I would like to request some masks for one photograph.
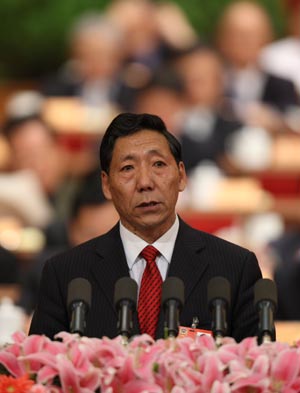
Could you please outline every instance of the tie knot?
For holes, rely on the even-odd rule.
[[[159,253],[159,251],[154,247],[150,245],[148,245],[142,250],[141,255],[147,262],[155,261],[156,258]]]

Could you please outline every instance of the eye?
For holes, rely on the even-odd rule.
[[[161,167],[166,166],[165,162],[161,161],[156,161],[154,164],[155,167]]]
[[[127,172],[133,169],[133,165],[126,165],[122,167],[121,170],[123,172]]]

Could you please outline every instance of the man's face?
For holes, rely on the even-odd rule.
[[[73,44],[73,53],[80,75],[85,82],[105,79],[109,80],[113,78],[120,66],[122,58],[119,43],[114,37],[103,33],[100,30],[95,32],[90,32],[82,33]]]
[[[165,137],[157,132],[149,130],[143,130],[131,135],[117,139],[113,151],[109,174],[102,172],[102,181],[103,191],[106,198],[112,200],[120,216],[122,224],[128,229],[149,242],[153,242],[171,227],[175,219],[175,207],[179,192],[184,190],[186,183],[186,173],[182,162],[177,165]]]
[[[183,79],[188,102],[192,105],[196,105],[208,108],[215,107],[218,103],[222,95],[223,83],[223,70],[222,65],[217,56],[211,51],[201,50],[190,55],[185,56],[178,64],[178,70]]]

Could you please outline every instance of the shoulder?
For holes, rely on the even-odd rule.
[[[180,219],[180,230],[179,235],[186,239],[197,243],[200,247],[204,248],[208,252],[215,254],[226,254],[226,256],[233,255],[236,257],[245,257],[253,254],[253,252],[241,246],[221,238],[217,236],[210,233],[206,232],[193,228],[186,223]]]
[[[114,246],[113,245],[119,238],[118,224],[108,232],[100,236],[96,237],[60,253],[47,260],[54,266],[58,266],[61,268],[63,264],[73,265],[80,264],[82,267],[82,263],[84,260],[86,265],[98,258],[101,254],[101,250],[105,250],[109,253],[109,249]]]
[[[258,261],[255,254],[246,248],[223,239],[209,233],[194,229],[185,223],[181,221],[180,230],[178,235],[178,239],[175,250],[179,254],[181,258],[185,258],[192,263],[196,270],[198,266],[205,266],[207,277],[222,276],[228,278],[231,282],[231,284],[249,280],[254,282],[261,277],[261,272]]]

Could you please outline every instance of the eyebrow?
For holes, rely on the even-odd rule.
[[[146,152],[147,155],[157,155],[163,158],[165,156],[162,153],[155,149],[152,149]],[[122,157],[121,156],[121,160],[122,162],[128,160],[135,160],[136,156],[131,154],[128,154],[126,155]]]
[[[135,157],[134,156],[129,154],[130,155],[126,155],[122,157],[121,156],[121,161],[132,160],[134,160]]]

